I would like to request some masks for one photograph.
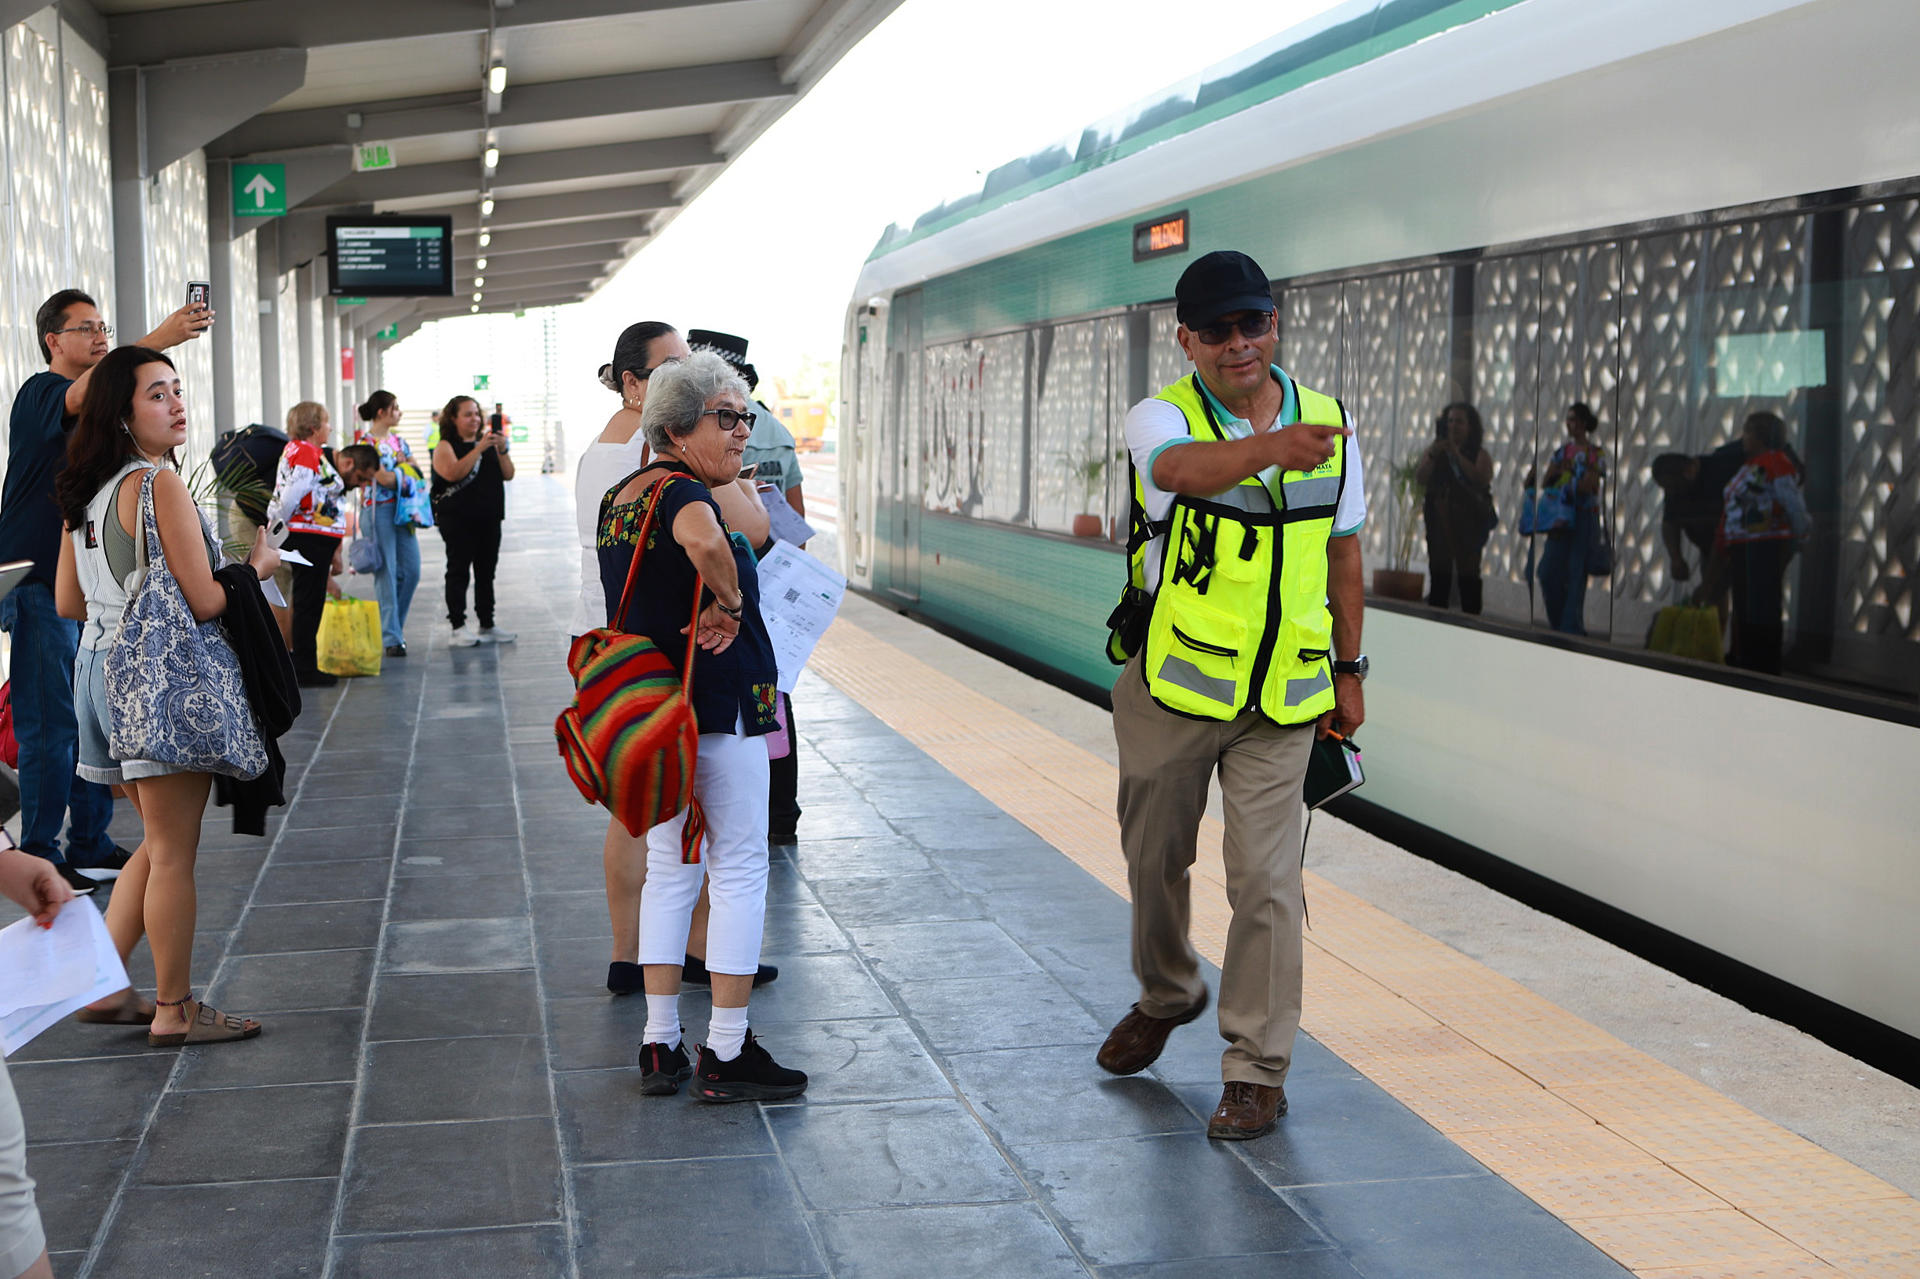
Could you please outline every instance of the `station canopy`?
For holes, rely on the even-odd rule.
[[[105,23],[110,65],[149,71],[147,94],[162,92],[223,130],[205,146],[209,162],[285,164],[287,210],[280,255],[318,252],[328,214],[431,213],[451,216],[455,235],[455,297],[409,300],[406,325],[470,311],[476,290],[484,313],[580,301],[605,281],[900,2],[896,0],[331,0],[323,4],[300,0],[92,0]],[[170,161],[165,134],[149,132],[150,170]]]

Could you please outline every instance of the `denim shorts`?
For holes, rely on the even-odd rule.
[[[178,767],[141,760],[115,760],[109,751],[111,716],[104,671],[107,650],[81,646],[76,657],[74,684],[75,707],[78,726],[78,759],[76,771],[84,780],[113,785],[182,772]]]

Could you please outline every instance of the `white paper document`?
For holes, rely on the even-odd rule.
[[[783,539],[758,564],[761,612],[771,639],[778,665],[778,688],[790,694],[816,645],[832,621],[844,597],[847,579],[823,562]]]
[[[282,549],[280,553],[281,563],[305,566],[311,566],[312,562],[299,552]]]
[[[260,582],[262,594],[268,604],[273,607],[282,608],[290,607],[289,603],[279,589],[277,584],[271,577]]]
[[[126,988],[130,983],[99,910],[82,897],[64,903],[50,929],[42,929],[29,917],[0,930],[0,1053],[10,1056],[50,1026],[81,1007]]]
[[[812,539],[816,531],[791,505],[779,488],[764,483],[757,490],[769,516],[771,536],[800,547]]]

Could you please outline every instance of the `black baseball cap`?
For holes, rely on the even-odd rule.
[[[1238,251],[1213,251],[1195,260],[1182,274],[1176,286],[1177,316],[1180,323],[1191,329],[1212,324],[1222,316],[1242,311],[1274,312],[1275,308],[1267,275],[1253,259]]]

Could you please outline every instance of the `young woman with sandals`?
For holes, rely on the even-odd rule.
[[[148,937],[156,970],[157,998],[148,1004],[131,988],[81,1011],[79,1020],[148,1027],[152,1046],[229,1042],[259,1035],[257,1021],[227,1016],[193,998],[189,978],[196,914],[194,864],[212,777],[144,760],[117,760],[109,754],[112,709],[107,700],[104,667],[137,578],[135,543],[140,535],[142,479],[154,470],[153,506],[162,552],[195,619],[204,622],[226,612],[228,596],[214,577],[219,548],[174,465],[174,451],[187,440],[187,416],[177,372],[165,356],[143,347],[122,347],[108,354],[96,368],[69,442],[67,466],[54,486],[65,529],[56,579],[56,602],[61,616],[83,623],[75,680],[80,774],[89,780],[122,787],[141,818],[145,837],[114,885],[106,913],[107,926],[124,962],[143,934]],[[261,581],[273,576],[279,553],[258,533],[248,561]]]

